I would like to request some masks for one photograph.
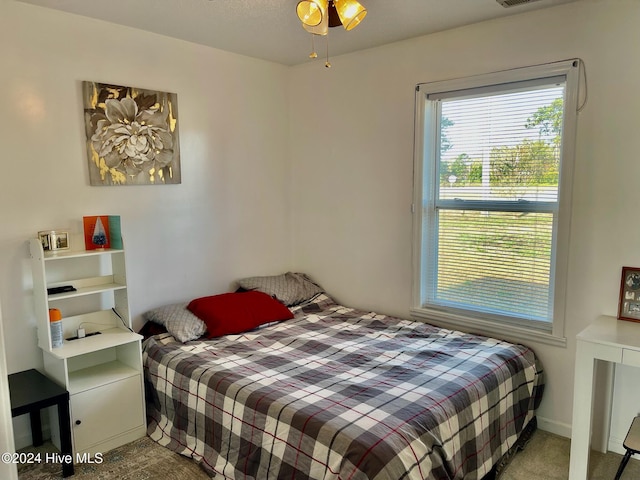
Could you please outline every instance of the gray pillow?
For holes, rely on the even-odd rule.
[[[297,305],[310,299],[317,294],[325,291],[321,286],[314,282],[306,275],[302,273],[296,273],[288,272],[284,274],[273,276],[261,276],[244,278],[237,281],[238,285],[245,290],[257,290],[268,294],[275,297],[287,306]]]
[[[199,338],[203,335],[206,330],[206,326],[203,321],[187,309],[188,302],[165,305],[146,312],[142,315],[146,320],[163,325],[171,335],[182,343]]]

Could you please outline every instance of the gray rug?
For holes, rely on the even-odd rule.
[[[162,479],[173,480],[190,479],[197,480],[201,479],[208,480],[209,476],[192,460],[175,453],[157,444],[148,437],[144,437],[133,442],[105,453],[101,464],[75,464],[75,475],[67,479],[72,480],[108,480],[112,479],[133,480],[153,480]],[[43,463],[19,466],[18,471],[20,480],[50,480],[63,478],[61,465]],[[52,451],[56,449],[51,443],[46,443],[41,447],[35,448],[31,447],[21,451]]]
[[[210,477],[193,461],[160,446],[147,437],[145,437],[106,453],[102,464],[75,465],[75,474],[70,480],[105,480],[109,479],[140,480],[170,479],[175,480],[204,480]],[[564,480],[568,479],[570,440],[541,430],[537,430],[523,451],[517,453],[500,476],[500,480]],[[614,453],[603,454],[598,452],[592,452],[590,459],[590,480],[613,480],[622,456]],[[47,464],[24,465],[19,468],[19,480],[49,480],[62,478],[60,465]],[[621,480],[631,480],[640,479],[640,460],[632,459],[626,468]],[[21,451],[44,451],[53,449],[50,443],[36,449],[30,448]]]

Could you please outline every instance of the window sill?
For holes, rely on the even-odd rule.
[[[560,337],[540,330],[497,323],[486,320],[478,319],[435,310],[430,310],[422,308],[412,308],[410,312],[413,319],[433,324],[440,327],[459,330],[512,341],[526,343],[533,342],[566,348],[567,342],[566,337]]]

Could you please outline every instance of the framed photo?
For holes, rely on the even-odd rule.
[[[623,267],[622,271],[618,315],[618,319],[640,322],[640,268],[630,267]]]
[[[67,232],[52,230],[50,231],[44,231],[38,232],[38,236],[42,244],[44,252],[50,251],[49,252],[68,249],[70,248],[69,236]]]

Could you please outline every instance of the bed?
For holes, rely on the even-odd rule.
[[[474,479],[489,478],[499,462],[514,448],[526,427],[531,426],[544,386],[542,370],[532,350],[523,346],[341,306],[325,293],[316,293],[311,299],[289,309],[293,318],[262,325],[255,329],[204,340],[179,341],[169,333],[153,335],[144,342],[143,353],[147,399],[148,434],[156,442],[197,461],[215,478],[242,479],[351,479],[355,480]]]

